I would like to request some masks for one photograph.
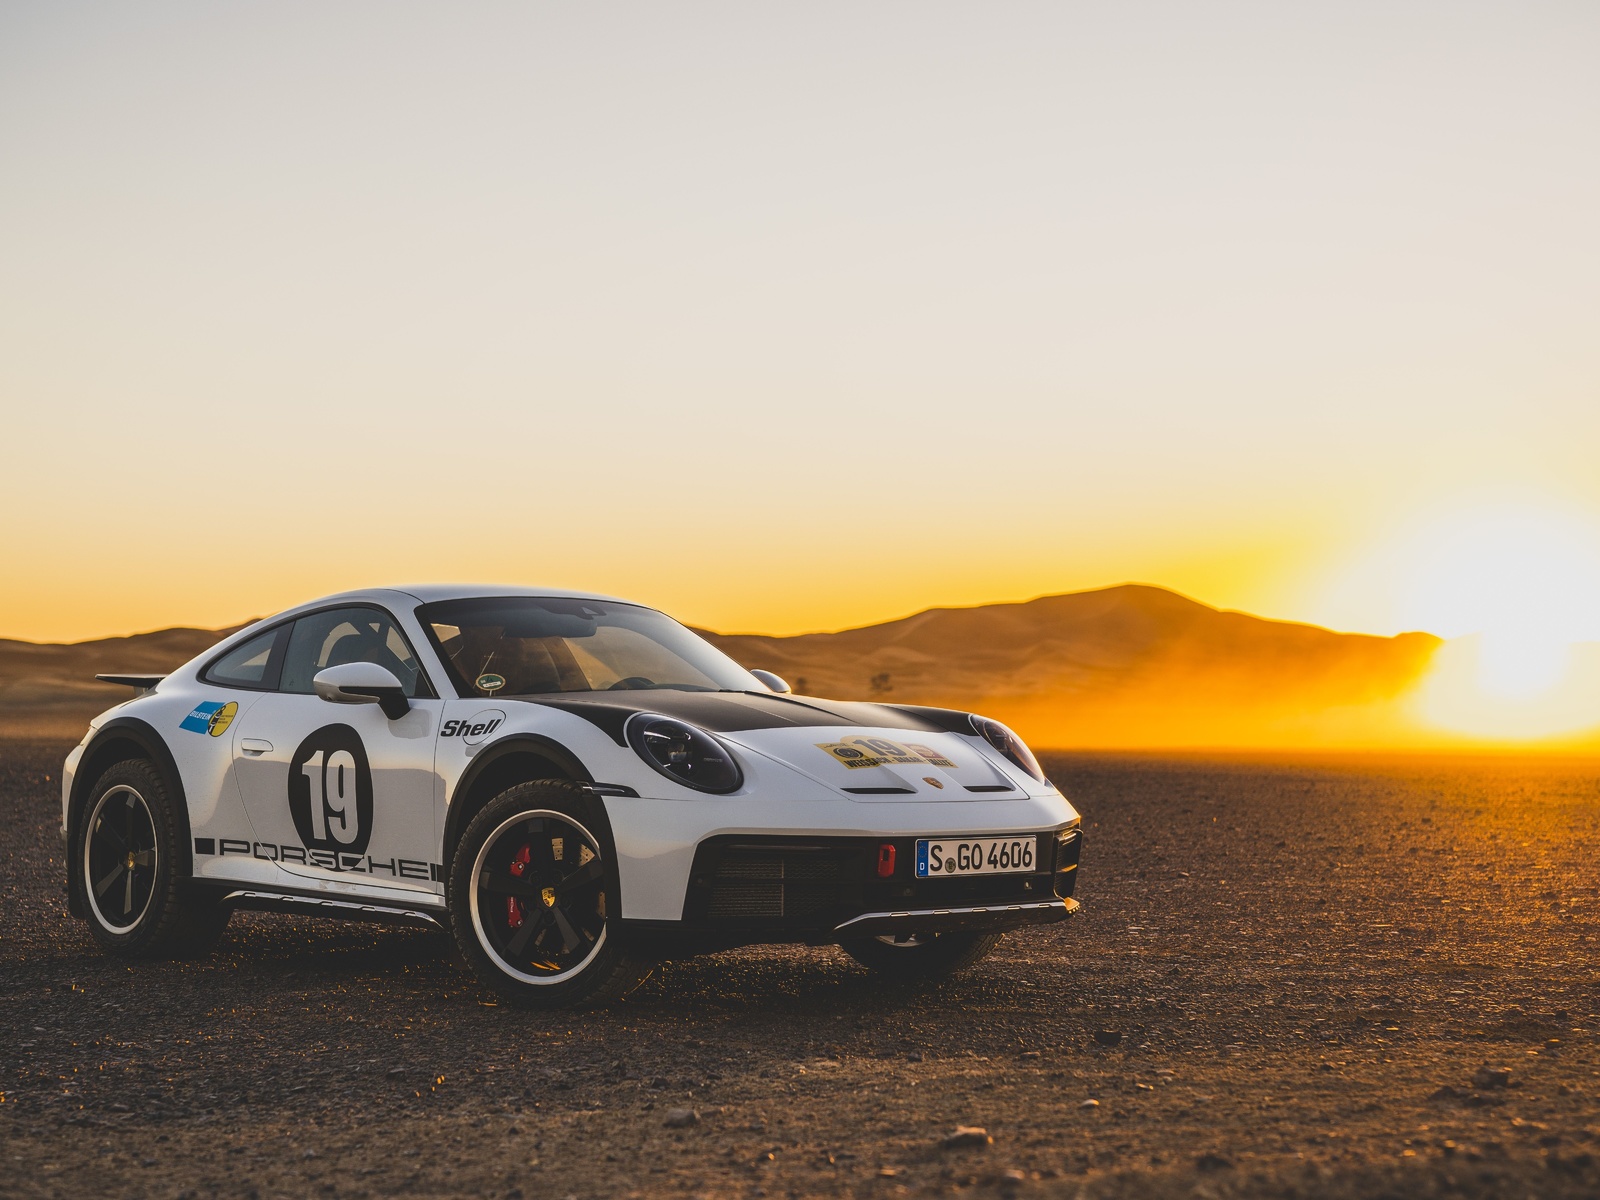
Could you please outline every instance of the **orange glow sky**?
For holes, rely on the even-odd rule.
[[[1225,606],[1381,633],[1420,625],[1454,637],[1521,620],[1515,588],[1482,613],[1459,600],[1548,533],[1561,613],[1533,602],[1526,620],[1581,641],[1600,593],[1586,563],[1600,540],[1600,7],[1577,4],[1172,4],[446,5],[7,4],[0,12],[0,636],[66,640],[181,624],[223,626],[349,585],[447,579],[539,582],[625,594],[718,630],[801,631],[873,622],[935,604],[972,604],[1142,579]]]

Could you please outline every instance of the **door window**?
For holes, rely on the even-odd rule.
[[[379,610],[368,608],[346,608],[311,614],[296,620],[285,655],[279,691],[300,694],[312,694],[314,676],[325,668],[356,662],[371,662],[389,669],[401,683],[408,697],[432,695],[411,647],[391,617]]]

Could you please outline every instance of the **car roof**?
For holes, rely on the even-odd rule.
[[[424,584],[418,585],[356,589],[315,598],[287,608],[250,623],[216,644],[192,661],[208,660],[256,636],[263,627],[277,624],[305,613],[338,604],[375,604],[396,611],[413,607],[408,601],[424,604],[447,600],[519,596],[593,600],[649,607],[636,602],[602,594],[554,588],[499,584]]]
[[[422,584],[387,589],[405,593],[424,603],[467,598],[520,596],[609,601],[620,603],[638,603],[603,594],[556,588],[498,584]]]
[[[372,602],[400,606],[402,597],[423,604],[458,599],[516,597],[539,597],[588,600],[628,604],[639,603],[603,594],[556,588],[498,584],[423,584],[414,585],[357,589],[316,598],[294,606],[277,615],[282,616],[339,603]]]

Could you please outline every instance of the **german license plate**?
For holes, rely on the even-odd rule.
[[[916,877],[923,878],[1033,872],[1037,868],[1037,837],[1033,835],[1020,835],[1002,838],[932,839],[918,840],[916,844]]]

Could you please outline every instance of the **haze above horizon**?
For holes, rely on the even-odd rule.
[[[1600,640],[1600,339],[1600,71],[1600,8],[1563,4],[1185,5],[1170,1],[1097,9],[1041,4],[458,6],[9,4],[0,17],[0,424],[9,452],[0,481],[0,636],[69,641],[179,623],[216,628],[347,587],[420,579],[508,579],[630,595],[705,627],[777,634],[871,624],[934,605],[980,605],[1145,579],[1222,607],[1374,634],[1421,628],[1464,641],[1440,719],[1502,727],[1544,704],[1574,709],[1573,644]],[[1445,711],[1467,682],[1517,710]]]

